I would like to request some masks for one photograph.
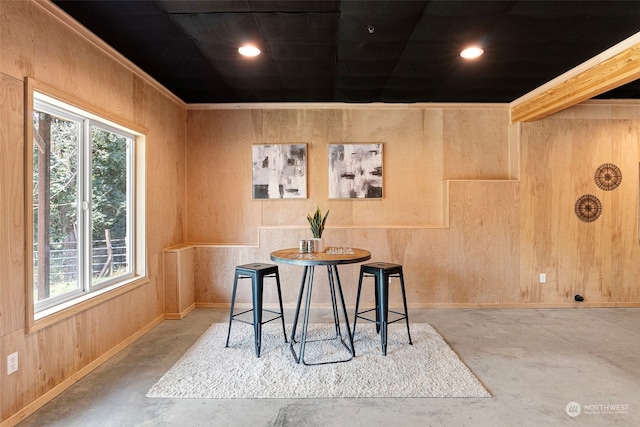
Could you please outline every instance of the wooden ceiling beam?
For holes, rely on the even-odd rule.
[[[639,32],[595,57],[520,98],[510,103],[511,123],[524,122],[537,120],[635,80],[640,79],[640,32]]]

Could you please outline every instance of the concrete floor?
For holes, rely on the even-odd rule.
[[[331,399],[248,399],[226,400],[202,399],[151,399],[145,397],[146,392],[179,358],[213,322],[227,322],[228,310],[196,310],[182,320],[166,320],[21,423],[21,427],[34,426],[348,426],[549,426],[574,425],[579,426],[640,425],[640,309],[582,309],[410,309],[411,322],[428,322],[437,330],[492,393],[493,398]],[[581,413],[573,418],[565,410],[570,401],[580,404]],[[333,321],[327,312],[316,311],[314,321]],[[293,318],[288,311],[285,317],[289,323]]]

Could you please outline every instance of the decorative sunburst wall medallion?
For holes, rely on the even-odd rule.
[[[577,216],[581,221],[586,222],[592,222],[596,220],[600,215],[602,210],[602,205],[600,200],[595,196],[590,194],[586,194],[579,197],[575,204],[575,212]]]
[[[621,170],[614,164],[608,163],[604,163],[598,167],[595,173],[594,179],[597,186],[601,189],[606,191],[610,191],[615,189],[620,185],[622,178]]]

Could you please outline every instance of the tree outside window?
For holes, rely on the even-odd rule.
[[[73,111],[67,111],[59,105],[52,105],[37,99],[34,103],[33,126],[33,246],[34,304],[37,311],[101,288],[133,275],[132,249],[133,177],[133,135],[127,133]]]

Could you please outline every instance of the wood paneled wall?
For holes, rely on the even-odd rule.
[[[403,263],[413,307],[443,306],[452,307],[481,306],[518,307],[545,306],[575,306],[574,295],[584,296],[583,306],[635,306],[640,304],[640,272],[638,234],[638,173],[640,130],[640,102],[606,103],[601,101],[582,104],[538,122],[509,126],[506,108],[481,106],[383,108],[373,107],[318,109],[302,106],[298,109],[189,110],[187,169],[188,240],[209,243],[196,248],[194,275],[195,303],[204,306],[227,306],[235,264],[257,260],[269,262],[269,252],[282,247],[295,247],[299,239],[309,236],[305,216],[317,206],[331,211],[325,236],[326,246],[356,246],[372,249],[372,259]],[[338,142],[380,142],[384,143],[384,200],[331,200],[327,198],[327,144]],[[309,150],[308,200],[251,200],[251,144],[307,142]],[[592,224],[579,221],[574,212],[575,200],[584,193],[595,193],[603,202],[603,216]],[[593,180],[595,170],[601,163],[616,163],[624,173],[623,185],[610,193],[598,189]],[[285,304],[293,304],[299,281],[295,268],[284,266]],[[352,284],[356,279],[353,267],[345,270]],[[540,272],[547,274],[547,283],[539,284]],[[327,304],[320,294],[317,304]]]
[[[316,206],[330,210],[329,226],[404,227],[440,227],[445,223],[443,179],[505,179],[509,178],[508,109],[506,105],[501,107],[453,108],[372,108],[228,110],[193,110],[188,113],[187,188],[187,203],[189,207],[187,239],[192,242],[209,242],[229,244],[257,243],[257,226],[287,226],[306,225],[306,213],[315,210]],[[304,143],[308,145],[308,200],[252,200],[251,185],[251,144]],[[382,200],[328,200],[328,144],[374,142],[383,144],[384,196]]]
[[[598,104],[579,106],[537,122],[522,124],[522,191],[521,216],[522,220],[521,249],[522,302],[539,303],[571,303],[576,295],[584,296],[586,303],[640,303],[640,246],[638,240],[638,221],[640,118],[640,106],[614,107]],[[579,221],[574,211],[575,201],[583,194],[594,194],[602,203],[602,214],[596,221],[589,223]],[[595,184],[594,177],[597,167],[604,163],[614,163],[622,171],[622,180],[619,187],[611,191],[602,190]],[[539,284],[539,275],[542,271],[547,274],[547,283]]]
[[[14,424],[105,360],[162,319],[164,314],[162,250],[185,240],[185,138],[186,106],[122,60],[114,56],[92,35],[85,33],[51,4],[28,1],[0,1],[0,151],[0,424]],[[147,246],[149,283],[32,334],[25,332],[25,231],[23,154],[25,149],[24,132],[24,76],[31,77],[111,114],[110,119],[122,119],[148,130],[146,137],[147,201]],[[6,376],[6,355],[19,351],[19,371]]]
[[[458,106],[454,107],[355,108],[315,109],[311,107],[296,109],[194,110],[188,112],[187,188],[188,240],[222,245],[217,247],[204,245],[196,249],[195,302],[203,306],[225,306],[229,301],[234,265],[257,260],[268,262],[270,251],[284,247],[295,247],[300,238],[309,237],[306,215],[317,207],[331,210],[324,242],[331,246],[355,246],[371,249],[373,259],[404,264],[411,306],[440,305],[512,304],[519,301],[519,182],[507,180],[513,173],[508,106]],[[308,143],[308,200],[251,200],[251,144]],[[383,142],[384,196],[383,200],[330,200],[327,193],[328,143]],[[285,304],[294,304],[299,271],[283,266]],[[357,268],[345,268],[353,283]],[[347,287],[347,295],[354,293],[353,287]],[[327,304],[320,295],[317,304]]]

